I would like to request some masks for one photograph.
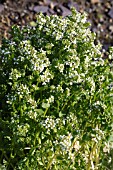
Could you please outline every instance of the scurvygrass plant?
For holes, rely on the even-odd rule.
[[[80,14],[72,8],[72,15],[63,18],[58,16],[45,16],[41,14],[37,16],[36,27],[25,27],[21,29],[18,27],[13,26],[10,40],[4,40],[0,49],[0,117],[1,121],[0,125],[2,142],[0,143],[1,161],[1,169],[38,170],[89,170],[106,169],[104,162],[108,151],[107,149],[109,136],[111,131],[113,118],[113,82],[112,59],[113,52],[112,47],[108,59],[103,59],[102,56],[100,44],[95,45],[95,34],[91,33],[87,19],[86,14]]]

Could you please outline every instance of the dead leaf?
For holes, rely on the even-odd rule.
[[[91,0],[92,5],[93,4],[98,3],[101,1],[99,0]]]

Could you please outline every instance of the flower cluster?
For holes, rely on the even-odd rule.
[[[65,150],[67,153],[69,151],[72,144],[71,139],[72,139],[72,135],[70,134],[66,135],[68,136],[62,135],[60,135],[61,142],[60,143],[62,150]]]

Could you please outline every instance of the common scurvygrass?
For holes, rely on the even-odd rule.
[[[1,136],[2,142],[0,143],[1,161],[1,168],[10,169],[18,169],[22,170],[26,169],[31,170],[81,170],[106,169],[105,164],[105,160],[110,149],[107,150],[109,136],[112,128],[113,99],[113,83],[112,60],[113,50],[111,49],[108,59],[103,59],[102,56],[100,44],[95,45],[95,34],[90,31],[89,24],[85,13],[81,14],[72,9],[72,15],[63,18],[58,16],[45,16],[41,14],[37,16],[36,26],[32,27],[25,27],[21,29],[17,26],[13,26],[10,40],[4,40],[0,49],[0,101],[1,122],[0,126],[1,130]]]

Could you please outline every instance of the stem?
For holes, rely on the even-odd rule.
[[[97,168],[99,160],[99,156],[100,148],[99,146],[97,153],[96,151],[96,147],[97,147],[96,143],[94,143],[93,147],[89,155],[88,163],[87,170],[90,170],[91,168],[91,160],[93,163],[95,159],[95,170]]]
[[[90,152],[88,160],[88,163],[87,170],[90,170],[91,164],[90,162],[91,152]]]
[[[65,107],[67,103],[71,98],[71,96],[72,98],[74,94],[75,96],[74,92],[69,98],[69,100],[65,102],[61,110],[62,111]]]
[[[6,154],[4,154],[4,155],[7,160],[9,164],[9,166],[10,164],[13,169],[14,169],[14,167],[12,163],[10,162],[10,158],[9,160]]]
[[[45,116],[49,108],[46,108],[45,113],[44,111],[44,116]]]
[[[59,112],[59,101],[57,101],[58,107],[57,108],[57,112]]]
[[[54,155],[50,161],[49,162],[47,166],[46,170],[50,170],[49,169],[53,161],[54,158],[55,160],[56,154],[54,154]]]
[[[98,148],[98,153],[95,154],[95,167],[97,167],[99,162],[99,157],[100,149],[100,145]]]
[[[0,162],[2,162],[3,152],[2,150],[1,159],[0,157]]]

